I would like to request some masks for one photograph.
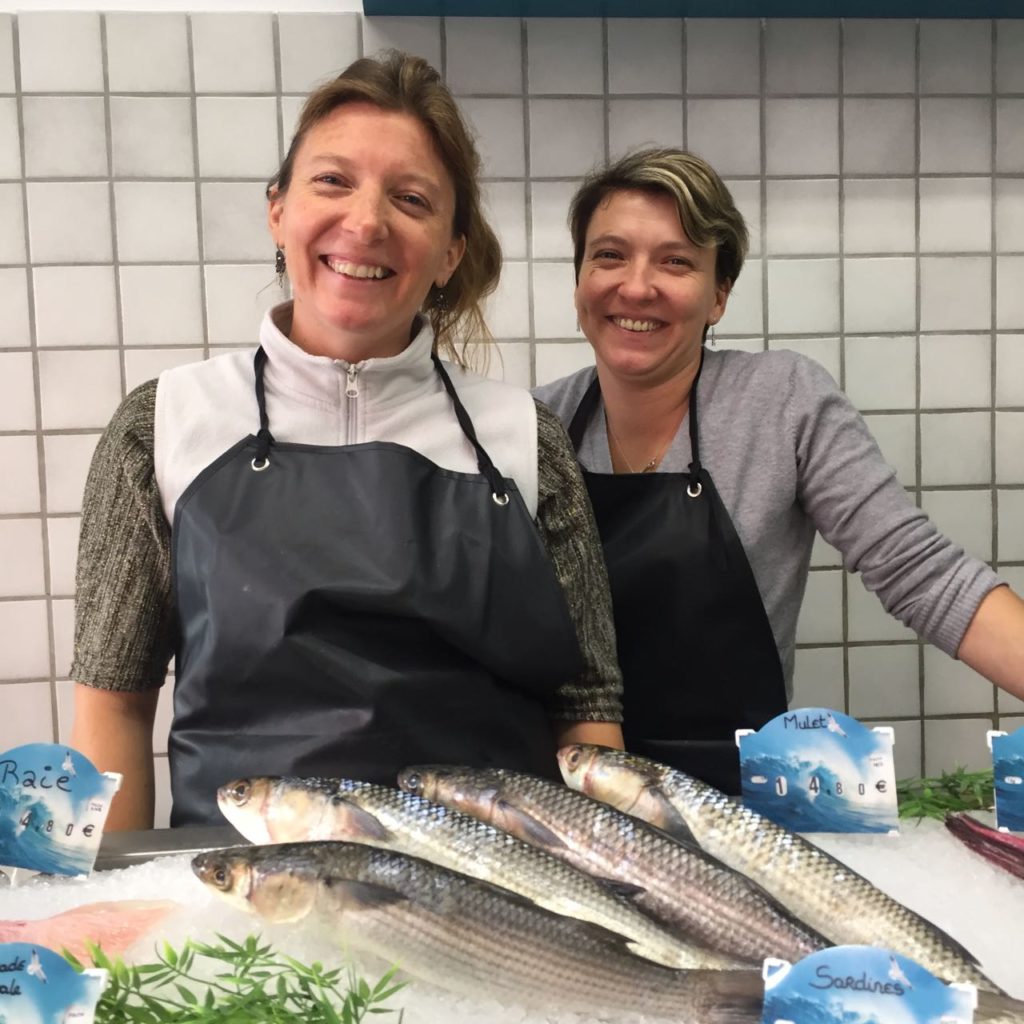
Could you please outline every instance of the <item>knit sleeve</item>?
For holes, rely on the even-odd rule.
[[[161,507],[154,469],[154,415],[157,381],[150,381],[131,392],[121,404],[100,440],[94,454],[85,489],[76,578],[75,643],[71,677],[84,684],[108,690],[139,691],[162,685],[173,650],[174,629],[170,577],[170,530]]]
[[[551,714],[559,720],[621,722],[622,679],[617,660],[610,591],[600,540],[583,479],[564,428],[554,414],[538,401],[538,524],[556,575],[565,594],[586,667],[580,676],[559,687]]]

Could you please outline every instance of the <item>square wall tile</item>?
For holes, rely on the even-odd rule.
[[[686,20],[686,86],[688,94],[761,95],[761,22],[756,19],[736,19],[692,18]]]
[[[99,349],[91,351],[44,351],[39,354],[41,413],[42,426],[44,430],[104,428],[120,402],[122,392],[119,354],[115,349]]]
[[[498,287],[486,301],[485,312],[487,322],[495,338],[524,338],[529,336],[529,276],[528,263],[505,263]]]
[[[726,350],[744,351],[751,354],[765,351],[764,338],[732,338],[719,333],[709,342],[712,348],[717,347]],[[831,564],[814,562],[812,553],[812,566],[817,567],[821,564]]]
[[[44,437],[44,469],[46,482],[47,508],[48,513],[80,513],[84,488],[91,461],[100,433],[88,434],[57,434]]]
[[[916,417],[912,414],[869,414],[865,414],[865,421],[887,464],[892,467],[900,484],[906,487],[914,487],[917,483],[917,432]]]
[[[683,23],[680,19],[634,18],[615,18],[607,20],[608,93],[613,94],[681,94],[683,86]]]
[[[267,266],[272,266],[274,247],[267,227],[265,198],[261,182],[229,183],[206,182],[201,188],[204,257],[209,260],[228,261],[258,261]]]
[[[335,77],[346,67],[360,56],[360,36],[359,15],[352,13],[338,13],[322,14],[280,12],[277,16],[281,67],[281,87],[283,92],[307,93],[320,84]]]
[[[205,267],[207,319],[207,329],[210,345],[256,344],[259,325],[266,310],[284,300],[269,263],[265,265],[209,265]],[[194,341],[198,342],[202,339],[197,335]]]
[[[363,30],[363,55],[372,56],[384,49],[394,48],[422,57],[437,69],[441,67],[440,19],[433,17],[364,17],[362,22]]]
[[[991,339],[987,336],[957,336],[937,335],[922,337],[921,342],[921,404],[923,408],[965,408],[991,405]]]
[[[793,680],[793,692],[789,704],[791,709],[806,707],[823,707],[845,711],[845,690],[843,660],[843,651],[839,648],[797,648],[795,655],[795,664]]]
[[[1024,251],[1024,178],[996,178],[995,183],[995,211],[996,247],[999,252],[1015,251],[1019,252]]]
[[[7,14],[0,14],[0,92],[11,93],[15,92],[14,58],[13,43],[13,15]]]
[[[797,624],[796,643],[803,644],[841,643],[843,639],[842,616],[842,572],[837,570],[818,570],[810,572]]]
[[[126,392],[129,392],[141,384],[158,378],[164,370],[204,360],[204,352],[201,347],[195,348],[167,348],[125,349],[122,354],[124,367]]]
[[[39,483],[39,461],[36,437],[28,435],[0,435],[0,462],[5,468],[8,477],[4,488],[0,490],[0,514],[28,514],[40,512],[41,507],[41,495]]]
[[[31,182],[26,185],[28,212],[28,229],[31,258],[34,263],[108,263],[112,261],[112,248],[109,185],[105,182]]]
[[[1016,485],[1024,484],[1024,412],[997,412],[996,417],[996,482],[1001,485],[1010,484]]]
[[[920,87],[922,93],[948,93],[953,94],[990,93],[992,89],[992,22],[982,19],[974,20],[962,19],[922,19],[920,31]]]
[[[46,605],[44,600],[0,601],[0,681],[12,679],[38,679],[50,676],[50,657]],[[2,716],[7,723],[19,722],[23,726],[29,723],[22,722],[21,706],[16,704],[20,714]],[[38,736],[28,736],[20,742],[38,741]],[[25,719],[32,721],[33,716],[26,714]],[[2,749],[10,749],[5,742]]]
[[[796,260],[773,260],[768,262],[768,313],[769,329],[772,334],[833,333],[839,330],[839,261],[834,259]]]
[[[122,266],[120,272],[123,332],[125,345],[201,345],[203,341],[202,307],[198,265],[178,266]]]
[[[884,20],[851,18],[843,23],[843,88],[847,94],[868,93],[914,93],[916,86],[916,23],[910,20]]]
[[[721,175],[761,175],[761,119],[760,101],[756,99],[695,99],[687,102],[687,149],[705,158]]]
[[[205,97],[197,97],[196,106],[199,171],[203,178],[222,178],[231,177],[256,178],[265,181],[273,174],[279,163],[276,125],[277,119],[277,100],[273,97]]]
[[[18,714],[5,716],[0,729],[0,749],[9,750],[27,743],[44,742],[48,743],[54,741],[50,684],[44,681],[6,684],[0,692],[4,701],[9,702],[9,706],[18,708]],[[42,674],[48,676],[48,669]]]
[[[946,412],[937,414],[926,413],[921,415],[921,484],[926,487],[953,485],[986,484],[992,481],[992,439],[990,414],[986,412]]]
[[[842,556],[838,550],[824,540],[820,533],[816,533],[813,544],[810,563],[813,568],[838,568],[842,566]]]
[[[527,36],[528,88],[530,94],[599,95],[604,92],[604,69],[602,21],[598,18],[530,18],[526,20]]]
[[[24,92],[103,92],[104,86],[101,46],[100,17],[96,12],[60,12],[21,12],[18,18],[18,30],[21,72],[21,87]]]
[[[533,262],[532,269],[534,308],[534,338],[583,338],[576,326],[577,317],[573,297],[575,285],[572,264]]]
[[[774,99],[766,101],[767,173],[771,175],[835,175],[839,170],[838,117],[838,101],[834,99],[807,98],[803,99]]]
[[[761,234],[762,210],[761,181],[755,180],[722,179],[732,197],[734,203],[744,220],[748,233],[749,245],[748,256],[760,256],[763,250]]]
[[[537,177],[562,177],[583,175],[603,161],[605,152],[604,111],[602,101],[586,99],[531,99],[530,104],[530,173]]]
[[[925,736],[925,775],[937,776],[943,771],[952,771],[958,766],[962,765],[971,771],[979,771],[992,766],[991,754],[987,747],[986,734],[992,723],[984,719],[947,719],[925,720],[924,724]]]
[[[589,342],[581,342],[537,344],[535,352],[536,368],[536,378],[535,382],[537,386],[552,382],[586,367],[594,365],[594,354]]]
[[[920,159],[919,170],[924,173],[990,173],[992,164],[992,117],[990,101],[982,98],[923,98],[920,102]],[[950,145],[950,139],[956,139],[956,145]]]
[[[195,89],[197,93],[274,93],[277,88],[273,32],[273,16],[268,13],[196,13],[191,16]]]
[[[735,283],[729,296],[726,312],[718,325],[718,334],[737,335],[752,334],[762,336],[765,331],[762,283],[763,271],[763,260],[749,259],[745,261],[740,279]]]
[[[847,591],[848,611],[848,638],[853,641],[862,641],[915,640],[917,635],[885,610],[878,598],[864,586],[863,580],[859,576],[849,578]]]
[[[992,262],[989,257],[922,257],[920,261],[921,283],[921,329],[925,331],[988,330],[992,325],[991,282]]]
[[[490,353],[486,374],[489,378],[527,389],[532,386],[531,359],[531,344],[526,342],[502,342],[494,344]]]
[[[23,211],[24,207],[23,186],[19,183],[0,184],[0,222],[6,227],[0,235],[0,264],[21,264],[26,262],[27,251],[25,239]]]
[[[1024,93],[1024,21],[1006,19],[997,21],[996,62],[996,91],[1002,93]]]
[[[992,251],[992,181],[987,178],[924,178],[919,181],[920,195],[920,247],[923,252],[937,252]]]
[[[49,592],[55,596],[73,596],[75,592],[75,578],[78,546],[81,524],[81,517],[49,517],[47,521],[47,535],[49,550]]]
[[[116,309],[117,302],[113,266],[81,266],[65,267],[36,267],[33,272],[37,344],[42,347],[114,346],[119,340]]]
[[[879,175],[912,173],[915,169],[915,101],[910,98],[846,98],[844,102],[843,143],[843,173],[848,174],[866,174]]]
[[[109,86],[110,92],[159,92],[183,93],[191,91],[187,15],[178,13],[128,12],[106,13],[106,36]]]
[[[684,108],[682,99],[649,99],[614,99],[609,102],[609,152],[613,159],[635,149],[657,146],[668,146],[683,147],[683,130]]]
[[[769,343],[770,350],[787,350],[796,352],[815,361],[826,370],[835,382],[839,382],[841,375],[840,346],[838,338],[806,338],[802,339],[772,338]]]
[[[31,343],[31,335],[28,310],[28,281],[26,268],[0,268],[0,306],[5,312],[5,347],[28,347]]]
[[[845,343],[845,389],[851,400],[860,410],[885,409],[914,409],[916,402],[917,343],[915,337],[849,337]]]
[[[156,178],[193,177],[195,173],[193,142],[192,103],[183,97],[128,97],[112,96],[110,100],[111,138],[114,177]]]
[[[844,251],[849,254],[868,253],[913,253],[916,247],[916,212],[915,181],[910,179],[849,179],[844,182],[843,211],[843,235]]]
[[[172,802],[169,767],[169,762],[167,756],[155,756],[154,761],[154,787],[155,791],[154,810],[154,828],[161,829],[169,827]]]
[[[996,258],[996,280],[997,296],[996,327],[1001,330],[1024,328],[1024,268],[1024,256],[1011,256],[1001,255]]]
[[[808,180],[797,179],[793,180],[771,180],[767,182],[767,228],[766,237],[768,253],[789,255],[836,254],[839,248],[839,188],[837,179]]]
[[[890,726],[894,731],[894,746],[893,750],[896,776],[897,780],[922,777],[923,770],[922,755],[922,724],[918,721],[888,721],[873,724]]]
[[[844,325],[847,333],[904,332],[916,330],[916,270],[915,259],[908,257],[847,258],[843,263]]]
[[[997,407],[1014,406],[1024,406],[1024,335],[998,335],[996,341],[996,392],[995,399]]]
[[[578,186],[579,181],[538,181],[531,184],[532,255],[534,259],[564,259],[574,257],[574,249],[567,222],[569,203]]]
[[[119,259],[123,262],[196,261],[199,254],[198,249],[195,186],[190,182],[161,182],[123,181],[114,184]]]
[[[766,91],[770,94],[816,93],[837,94],[839,86],[839,20],[833,19],[768,18],[766,22]]]
[[[482,177],[525,178],[524,132],[525,128],[523,101],[519,99],[462,99],[459,104],[462,112],[473,128],[482,163]]]
[[[878,646],[851,647],[848,652],[850,681],[850,715],[859,718],[919,716],[921,712],[918,648],[916,644],[894,644]]]
[[[0,576],[0,597],[36,597],[45,595],[45,581],[43,564],[42,521],[38,518],[0,520],[0,563],[5,567]]]
[[[36,415],[33,358],[30,352],[0,352],[0,431],[30,431],[36,429]]]
[[[56,599],[51,602],[55,670],[57,675],[66,677],[69,673],[73,658],[74,624],[74,601],[69,599]]]
[[[286,96],[281,97],[280,101],[281,109],[281,135],[286,152],[297,128],[302,108],[305,102],[305,96]]]
[[[992,561],[992,496],[990,490],[963,490],[959,491],[923,491],[921,497],[921,506],[941,532],[963,548],[971,555],[984,561]]]
[[[21,141],[18,120],[17,101],[12,98],[0,98],[0,178],[22,178]]]
[[[515,18],[448,18],[445,23],[446,45],[446,81],[454,94],[521,94],[523,89],[522,40],[521,22]]]
[[[102,177],[108,174],[104,101],[101,97],[28,97],[23,100],[25,177]]]
[[[1001,561],[1024,561],[1024,530],[1020,524],[1024,524],[1024,490],[1000,489],[997,492],[997,503],[999,538],[999,557]]]

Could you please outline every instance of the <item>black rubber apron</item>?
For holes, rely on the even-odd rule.
[[[569,611],[538,532],[514,483],[502,479],[482,446],[441,362],[434,360],[462,432],[476,451],[480,475],[444,470],[413,449],[385,442],[329,447],[276,442],[270,433],[263,385],[264,352],[254,362],[260,433],[242,439],[197,477],[177,502],[172,533],[174,586],[180,629],[170,757],[174,825],[223,823],[214,795],[219,784],[245,775],[343,776],[393,785],[400,768],[417,762],[507,767],[556,777],[554,734],[544,706],[556,687],[582,671],[582,660]]]
[[[583,471],[603,544],[613,600],[619,659],[624,678],[624,735],[627,749],[680,769],[733,794],[740,792],[739,762],[734,733],[737,728],[758,728],[786,708],[784,678],[772,631],[747,557],[707,469],[700,463],[697,412],[699,369],[690,394],[689,423],[692,457],[688,473],[605,474]],[[568,433],[576,451],[602,397],[596,375],[574,414]]]

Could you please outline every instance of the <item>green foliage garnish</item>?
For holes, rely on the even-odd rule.
[[[940,777],[897,780],[897,795],[900,818],[920,818],[927,817],[943,820],[948,812],[991,809],[994,802],[994,778],[992,769],[970,772],[963,766],[957,765],[952,772],[942,772]]]
[[[250,936],[240,944],[218,934],[218,946],[188,940],[179,951],[166,942],[155,963],[129,967],[121,959],[108,957],[99,946],[89,945],[94,965],[109,971],[109,983],[96,1007],[95,1024],[236,1024],[359,1024],[369,1014],[396,1014],[400,1024],[403,1012],[381,1006],[403,986],[391,969],[373,987],[352,968],[326,970],[319,962],[307,966]],[[207,971],[193,972],[194,965],[205,958]],[[64,956],[79,970],[84,966],[69,953]]]

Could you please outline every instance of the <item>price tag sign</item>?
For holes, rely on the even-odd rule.
[[[838,946],[816,952],[793,965],[781,960],[767,959],[764,964],[765,995],[762,1024],[805,1024],[809,1022],[899,1022],[903,1024],[972,1024],[978,995],[972,984],[946,985],[914,961],[884,949],[865,946]]]
[[[52,744],[27,744],[0,755],[0,865],[49,874],[82,875],[92,871],[112,797],[120,786],[121,776],[114,773],[100,773],[85,756],[68,747]]]
[[[1024,832],[1024,726],[1011,733],[1000,731],[988,731],[987,736],[988,744],[992,753],[997,827],[1002,831]]]
[[[794,832],[898,833],[898,815],[893,754],[893,731],[889,728],[870,729],[848,715],[824,708],[803,708],[777,716],[758,731],[738,730],[735,737],[739,746],[743,804]]]
[[[76,970],[62,957],[48,948],[24,943],[0,944],[0,1020],[7,1024],[93,1024],[96,1005],[107,983],[107,970],[98,969]]]

